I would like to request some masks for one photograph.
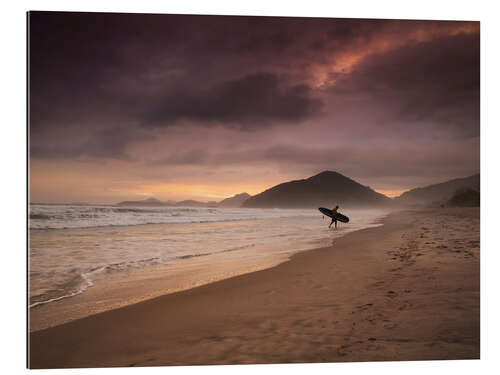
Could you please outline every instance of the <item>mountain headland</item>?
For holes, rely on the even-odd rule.
[[[287,182],[275,186],[244,201],[243,207],[276,208],[299,208],[325,206],[336,204],[355,206],[378,206],[387,204],[391,204],[392,200],[386,196],[375,191],[337,172],[329,171],[325,171],[306,179]]]
[[[465,189],[472,189],[479,193],[480,189],[480,174],[476,174],[471,176],[463,178],[459,178],[440,183],[417,188],[410,190],[395,198],[395,202],[403,204],[419,204],[442,203],[447,201],[459,191]]]

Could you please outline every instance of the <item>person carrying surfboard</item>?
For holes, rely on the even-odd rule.
[[[332,209],[332,220],[329,226],[329,229],[334,222],[335,224],[335,228],[337,228],[337,220],[335,218],[336,214],[337,215],[339,207],[337,204],[336,207]]]

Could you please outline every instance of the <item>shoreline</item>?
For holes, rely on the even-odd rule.
[[[106,266],[81,276],[85,284],[83,289],[65,296],[59,296],[50,301],[42,301],[29,308],[29,331],[34,332],[63,324],[89,316],[141,302],[164,295],[180,292],[218,281],[274,267],[288,261],[294,254],[324,247],[331,243],[332,239],[338,238],[363,229],[382,225],[381,220],[389,214],[385,214],[367,223],[364,228],[348,227],[337,230],[322,229],[321,240],[317,235],[312,239],[294,244],[284,244],[251,245],[240,252],[236,251],[231,254],[240,254],[237,258],[227,257],[225,251],[210,253],[208,258],[197,255],[184,257],[179,264],[177,260],[144,268],[120,272],[106,273]],[[82,233],[92,233],[91,228],[72,229],[77,237]],[[143,224],[144,227],[155,228],[162,228],[164,224]],[[276,219],[258,219],[251,221],[262,222]]]
[[[87,367],[211,364],[325,362],[381,360],[443,359],[479,358],[479,255],[471,252],[465,263],[452,252],[439,254],[434,249],[425,249],[424,232],[417,235],[414,224],[438,212],[438,219],[445,211],[421,210],[391,213],[382,220],[384,225],[352,232],[335,239],[333,246],[296,253],[279,265],[151,299],[93,315],[50,328],[30,333],[30,368]],[[432,296],[439,270],[450,278],[442,283],[465,284],[451,293],[448,288]],[[442,304],[443,299],[449,302],[452,296],[459,298],[451,309]],[[446,209],[447,215],[458,223],[457,214]],[[444,320],[446,314],[454,314],[454,320],[448,323]],[[442,227],[436,238],[444,236]],[[476,215],[473,210],[467,210],[472,216]],[[424,333],[429,337],[419,337]]]

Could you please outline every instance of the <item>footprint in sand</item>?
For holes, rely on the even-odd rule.
[[[377,281],[379,282],[375,282],[375,283],[371,285],[374,287],[380,287],[384,285],[386,283],[383,281]]]
[[[363,311],[367,310],[373,306],[373,304],[371,303],[367,303],[369,304],[360,305],[356,307],[358,310]]]
[[[399,308],[399,310],[405,310],[413,306],[413,304],[408,301],[404,301],[402,305]]]

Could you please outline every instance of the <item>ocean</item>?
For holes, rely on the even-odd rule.
[[[346,209],[340,211],[350,217],[350,223],[340,224],[338,230],[328,229],[329,219],[315,209],[265,209],[174,207],[130,207],[95,205],[63,205],[31,204],[29,224],[29,305],[30,309],[85,293],[100,280],[127,280],[128,285],[135,280],[143,282],[147,275],[164,275],[168,280],[156,294],[176,291],[279,264],[297,252],[331,245],[335,238],[356,230],[378,225],[378,220],[387,214],[388,210],[374,210]],[[136,301],[145,296],[133,296]],[[109,293],[113,292],[108,282]]]

